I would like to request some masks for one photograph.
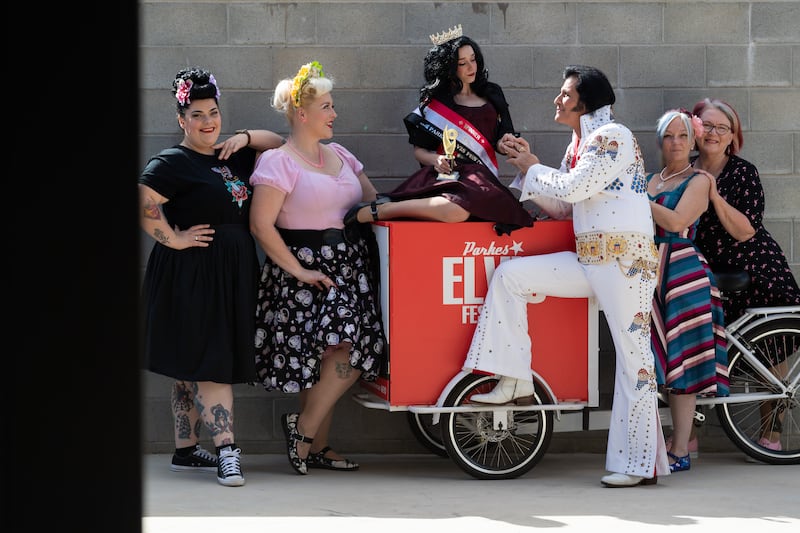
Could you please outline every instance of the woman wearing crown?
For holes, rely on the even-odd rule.
[[[488,73],[480,47],[470,37],[463,36],[460,25],[450,31],[430,36],[434,46],[429,50],[424,61],[425,85],[421,86],[419,106],[404,119],[415,157],[422,167],[394,190],[371,202],[362,202],[350,209],[344,219],[346,224],[390,219],[407,218],[448,222],[460,222],[470,220],[497,222],[505,231],[532,225],[533,219],[513,195],[499,180],[497,153],[505,155],[505,144],[515,142],[514,129],[507,102],[500,86],[488,80]],[[447,145],[455,138],[453,158],[448,157]]]

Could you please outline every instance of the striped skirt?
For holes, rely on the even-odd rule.
[[[660,262],[659,267],[659,283],[653,300],[651,337],[656,366],[657,383],[675,394],[695,394],[701,396],[727,396],[729,392],[726,341],[724,334],[724,318],[720,294],[709,266],[705,258],[689,239],[677,237],[657,238]]]

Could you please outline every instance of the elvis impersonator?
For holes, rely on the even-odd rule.
[[[471,396],[473,402],[502,404],[532,395],[531,350],[526,305],[537,300],[532,295],[568,298],[596,297],[609,325],[616,353],[616,370],[606,458],[607,474],[600,481],[608,488],[655,484],[658,476],[670,474],[658,410],[654,361],[650,338],[650,312],[657,279],[658,256],[653,237],[653,222],[644,179],[644,165],[638,144],[630,129],[614,121],[612,110],[616,95],[606,76],[594,67],[571,65],[564,68],[562,88],[555,99],[555,121],[573,128],[572,138],[559,169],[541,165],[524,139],[509,139],[505,148],[509,162],[521,171],[510,186],[521,191],[519,201],[532,200],[551,218],[562,219],[572,216],[577,252],[562,252],[517,258],[500,264],[493,275],[463,369],[467,371],[477,370],[498,375],[500,381],[490,393]]]

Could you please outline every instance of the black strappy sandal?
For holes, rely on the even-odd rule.
[[[343,223],[347,225],[359,223],[357,217],[360,210],[365,207],[370,207],[370,212],[374,221],[379,221],[377,206],[390,201],[392,199],[386,196],[382,196],[371,202],[360,202],[349,209],[343,218]]]
[[[299,413],[288,413],[281,416],[284,433],[287,441],[287,455],[291,466],[298,474],[307,475],[307,459],[301,458],[297,452],[296,446],[296,442],[313,443],[313,438],[310,438],[297,432],[297,421],[299,417]]]
[[[359,464],[351,461],[348,459],[337,460],[324,457],[327,452],[332,450],[331,446],[327,446],[318,452],[309,454],[307,458],[307,468],[317,468],[333,470],[348,471],[354,471],[359,469]]]

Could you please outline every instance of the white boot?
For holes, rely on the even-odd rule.
[[[509,403],[518,398],[533,396],[534,388],[532,381],[526,381],[504,376],[501,376],[499,382],[491,392],[484,394],[475,394],[470,397],[471,401],[480,403],[499,404]]]

